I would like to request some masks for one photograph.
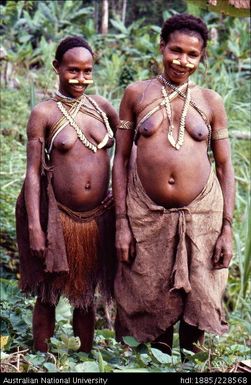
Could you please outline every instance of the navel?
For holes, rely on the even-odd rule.
[[[170,180],[169,178],[168,182],[170,185],[174,185],[175,183],[175,182],[174,178],[170,177]]]
[[[90,190],[91,186],[90,182],[87,182],[85,185],[85,190]]]

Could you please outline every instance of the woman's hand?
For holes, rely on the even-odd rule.
[[[30,243],[30,247],[32,255],[41,259],[44,260],[45,256],[46,244],[46,235],[42,230],[41,228],[39,229],[35,229],[29,230]]]
[[[227,225],[225,226],[224,226],[220,235],[216,243],[213,258],[213,265],[215,269],[229,268],[228,267],[233,256],[232,251],[232,231],[231,226]]]
[[[116,226],[116,246],[117,256],[118,260],[122,262],[131,263],[135,256],[136,251],[135,246],[135,241],[132,235],[132,233],[127,218],[122,218],[124,219],[117,219]]]

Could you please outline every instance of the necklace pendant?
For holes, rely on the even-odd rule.
[[[175,148],[176,148],[176,143],[171,133],[168,133],[168,139],[171,145]]]
[[[181,146],[180,146],[179,142],[178,144],[177,142],[175,146],[176,150],[179,150]]]

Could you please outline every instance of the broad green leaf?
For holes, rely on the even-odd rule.
[[[47,370],[49,372],[59,372],[59,370],[56,366],[55,364],[46,362],[46,363],[43,364],[43,365]]]
[[[72,316],[71,307],[68,300],[67,299],[62,297],[59,302],[57,306],[56,317],[57,322],[63,320],[70,320]]]
[[[77,372],[99,372],[99,366],[97,362],[91,361],[86,361],[86,362],[79,364],[76,365],[75,370]]]
[[[128,346],[132,347],[136,347],[140,345],[140,343],[133,337],[129,336],[125,336],[124,338],[123,336],[123,340]]]
[[[153,26],[155,25],[151,26],[151,30],[153,30],[153,31],[158,33],[159,35],[161,31],[161,28],[158,26]]]
[[[44,362],[45,364],[46,358],[46,353],[37,352],[36,354],[30,354],[26,355],[26,357],[29,363],[32,363],[35,367],[42,366]]]
[[[141,354],[139,355],[140,359],[143,363],[143,364],[147,366],[152,360],[150,356],[148,354],[144,353],[145,354]]]
[[[118,30],[122,33],[126,35],[128,34],[128,31],[124,24],[120,20],[110,19],[110,21],[114,28]]]
[[[172,360],[171,356],[160,351],[159,349],[151,348],[150,350],[153,355],[158,362],[162,364],[168,364],[172,362]]]
[[[68,343],[67,346],[69,350],[72,350],[76,351],[80,348],[81,344],[80,339],[79,337],[71,337],[68,339]]]

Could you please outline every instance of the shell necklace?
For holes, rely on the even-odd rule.
[[[185,123],[187,114],[191,99],[191,95],[189,87],[189,82],[187,82],[186,95],[184,104],[180,120],[178,135],[177,140],[174,139],[173,132],[174,127],[173,122],[173,115],[171,103],[165,87],[169,87],[178,92],[179,88],[169,82],[163,75],[159,75],[158,77],[165,86],[162,87],[161,91],[164,99],[165,107],[169,124],[168,130],[168,134],[167,136],[170,143],[176,150],[180,149],[184,142]]]
[[[57,102],[57,106],[69,123],[74,129],[76,131],[77,135],[80,140],[84,145],[84,146],[88,148],[95,153],[98,149],[102,149],[108,142],[109,138],[113,138],[113,132],[110,126],[107,116],[104,111],[100,109],[95,100],[88,96],[84,95],[82,98],[76,99],[74,112],[70,114],[61,102]],[[82,105],[84,105],[86,101],[86,98],[90,102],[98,114],[101,115],[102,119],[107,131],[104,138],[100,143],[96,145],[88,140],[74,119],[77,115]],[[74,98],[66,97],[58,91],[57,94],[58,96],[63,97],[67,100],[74,101]]]

